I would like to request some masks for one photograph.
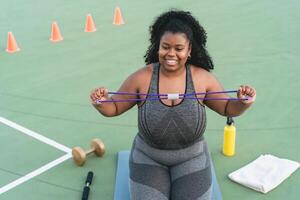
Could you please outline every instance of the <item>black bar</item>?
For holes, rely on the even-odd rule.
[[[85,186],[83,190],[82,196],[82,200],[88,200],[90,190],[90,186],[92,182],[93,178],[93,173],[91,170],[90,173],[89,171],[85,182]]]
[[[88,200],[89,193],[90,189],[88,186],[85,186],[83,192],[82,196],[82,200]]]

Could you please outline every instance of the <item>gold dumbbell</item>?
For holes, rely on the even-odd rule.
[[[99,139],[93,139],[91,142],[91,149],[90,149],[86,151],[79,147],[74,147],[72,150],[73,159],[77,166],[83,166],[86,161],[86,158],[89,154],[94,153],[98,156],[101,157],[104,155],[105,151],[105,147],[103,142]]]

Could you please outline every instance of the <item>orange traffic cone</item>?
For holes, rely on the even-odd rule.
[[[95,32],[97,29],[96,28],[92,17],[91,14],[88,14],[86,20],[85,32]]]
[[[120,25],[124,24],[124,21],[122,17],[121,11],[119,7],[116,7],[114,13],[114,17],[113,24],[116,25]]]
[[[8,32],[7,46],[6,51],[10,53],[14,53],[21,50],[19,49],[21,48],[19,48],[12,32]]]
[[[63,37],[62,37],[58,26],[56,22],[53,22],[52,25],[51,34],[50,41],[54,42],[58,42],[63,40]]]

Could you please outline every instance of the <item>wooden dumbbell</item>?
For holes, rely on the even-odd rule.
[[[94,153],[98,156],[101,157],[104,155],[105,151],[105,147],[103,142],[99,139],[93,139],[91,142],[91,149],[90,149],[86,151],[79,147],[74,147],[72,150],[73,159],[77,166],[83,166],[86,161],[86,158],[89,154]]]

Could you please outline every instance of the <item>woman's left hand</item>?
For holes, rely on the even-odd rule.
[[[254,102],[256,98],[256,91],[253,87],[246,85],[241,85],[238,90],[237,95],[237,96],[243,104],[250,104]],[[243,100],[246,99],[248,100]]]

